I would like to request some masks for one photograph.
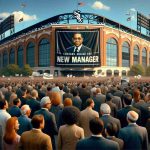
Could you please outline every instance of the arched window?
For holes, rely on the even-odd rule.
[[[19,46],[17,56],[17,63],[20,68],[24,67],[23,66],[23,46]]]
[[[142,53],[142,64],[145,68],[147,65],[147,55],[146,48],[143,48]]]
[[[107,53],[107,59],[106,57],[107,66],[117,66],[117,62],[118,64],[117,59],[117,54],[118,50],[117,46],[118,48],[116,40],[112,38],[110,38],[109,40],[108,38],[107,45],[107,51],[106,49]]]
[[[34,55],[35,47],[34,43],[30,42],[27,47],[26,52],[26,60],[27,64],[28,64],[32,67],[36,66],[35,65],[35,60],[34,62],[35,58],[34,60],[35,54]]]
[[[43,39],[39,42],[39,46],[37,47],[39,47],[38,56],[38,66],[43,67],[51,66],[50,65],[50,44],[48,40],[49,39]]]
[[[15,50],[12,48],[10,51],[9,60],[9,64],[15,64]]]
[[[124,42],[122,46],[122,67],[129,67],[130,65],[130,47],[128,43],[129,42]]]
[[[8,64],[8,54],[6,50],[5,50],[3,54],[3,67],[6,67]]]
[[[133,62],[134,65],[139,64],[139,47],[136,45],[134,48],[134,59],[133,57],[134,64]]]

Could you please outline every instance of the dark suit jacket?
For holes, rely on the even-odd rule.
[[[45,124],[45,126],[43,130],[44,133],[48,134],[51,138],[53,146],[53,149],[55,149],[55,143],[54,134],[55,136],[58,132],[55,118],[55,115],[47,110],[42,108],[43,109],[39,109],[41,110],[35,112],[36,116],[38,114],[40,114],[44,116]]]
[[[79,96],[75,96],[74,98],[73,96],[72,103],[73,101],[73,106],[78,107],[76,108],[80,108],[78,109],[81,110],[82,102],[82,101]]]
[[[108,137],[107,138],[107,139],[112,140],[118,143],[120,148],[120,150],[123,150],[124,146],[124,141],[121,139],[117,138],[114,136],[110,136]]]
[[[32,118],[35,111],[41,110],[39,109],[41,108],[40,105],[39,101],[37,101],[37,100],[32,98],[32,99],[29,100],[25,103],[28,104],[30,106],[31,110],[30,118],[31,117]]]
[[[13,106],[8,110],[10,111],[8,111],[11,116],[14,117],[14,116],[19,117],[21,115],[21,111],[19,107],[15,106]]]
[[[124,142],[124,149],[133,150],[148,150],[148,136],[146,128],[139,126],[136,124],[130,124],[126,127],[122,128],[119,132],[119,133],[118,137],[122,139]]]
[[[117,125],[118,129],[118,132],[121,128],[120,120],[111,116],[112,115],[104,115],[99,119],[102,119],[104,123],[104,128],[106,128],[109,122],[110,123],[115,123]]]
[[[91,48],[85,47],[87,46],[82,45],[82,46],[79,52],[77,53],[92,53]],[[72,46],[66,49],[68,53],[74,53],[74,50],[75,46]]]
[[[105,137],[98,137],[90,136],[92,137],[88,138],[78,141],[76,146],[76,150],[99,150],[97,149],[102,150],[119,150],[119,146],[118,143],[115,142],[104,138]]]
[[[121,127],[124,127],[128,125],[127,118],[126,120],[127,114],[128,112],[132,110],[138,113],[139,114],[139,118],[137,123],[140,124],[141,120],[140,121],[141,117],[140,119],[141,114],[140,110],[137,109],[132,106],[127,106],[124,108],[120,109],[117,113],[117,117],[120,121],[121,123]]]
[[[19,130],[17,132],[20,136],[23,132],[28,131],[32,129],[31,120],[31,119],[24,115],[21,115],[18,119],[20,125],[19,126]]]

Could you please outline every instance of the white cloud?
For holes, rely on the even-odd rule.
[[[136,9],[135,8],[131,8],[130,11],[135,12],[136,12]]]
[[[14,13],[15,19],[15,23],[19,23],[19,21],[22,17],[24,22],[25,21],[37,20],[37,16],[35,15],[30,15],[25,13],[21,11],[15,11],[12,13],[13,15]],[[9,16],[10,15],[12,14],[7,12],[3,12],[5,13],[0,13],[0,17],[5,18]]]
[[[105,5],[101,2],[99,1],[95,1],[92,6],[92,8],[97,9],[110,10],[110,7]]]

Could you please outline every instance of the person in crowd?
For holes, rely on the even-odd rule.
[[[125,94],[123,98],[123,100],[124,108],[123,108],[119,110],[118,110],[117,114],[117,118],[119,119],[121,123],[121,127],[124,127],[128,125],[128,123],[126,119],[127,113],[132,110],[133,110],[139,114],[139,118],[137,123],[140,124],[141,122],[141,117],[140,119],[141,114],[140,110],[137,109],[131,105],[132,100],[132,96],[129,94]]]
[[[84,138],[84,132],[82,128],[76,125],[76,122],[77,124],[79,118],[80,112],[78,108],[71,106],[67,106],[69,107],[65,107],[62,113],[62,117],[64,121],[66,124],[64,125],[59,128],[58,139],[58,150],[75,150],[76,145],[77,141]]]
[[[86,83],[83,83],[81,88],[78,89],[81,89],[77,91],[79,91],[79,95],[82,101],[82,106],[81,110],[85,109],[86,107],[86,101],[89,97],[90,99],[90,90],[87,89],[87,87]]]
[[[102,116],[100,119],[102,119],[104,123],[104,128],[106,128],[109,123],[115,123],[117,125],[118,131],[119,131],[121,127],[120,120],[111,116],[111,114],[110,116],[111,110],[109,105],[105,103],[103,103],[100,107],[100,112]],[[105,136],[105,131],[104,134]]]
[[[136,121],[138,120],[139,114],[134,111],[129,111],[127,114],[127,116],[128,126],[124,127],[125,128],[120,129],[118,136],[118,137],[124,141],[124,149],[128,149],[131,150],[129,149],[142,150],[148,150],[148,136],[146,128],[138,125],[137,126]]]
[[[106,138],[113,141],[117,142],[119,144],[120,150],[123,150],[124,145],[124,141],[123,140],[116,137],[116,136],[118,132],[118,127],[116,123],[114,122],[110,122],[112,123],[108,123],[106,129],[105,130]]]
[[[99,109],[102,103],[105,103],[106,99],[106,96],[101,93],[101,88],[96,88],[95,92],[92,94],[96,96],[94,97],[93,98],[95,105],[94,110],[98,112],[99,114]]]
[[[61,109],[60,111],[59,109],[58,116],[58,128],[59,130],[60,126],[64,125],[65,123],[62,117],[62,115],[63,109]],[[71,106],[72,106],[72,100],[69,98],[65,98],[63,105],[64,103],[64,107]]]
[[[73,89],[72,92],[73,96],[72,100],[73,106],[77,107],[80,111],[81,110],[82,102],[81,98],[79,97],[79,93],[77,89]]]
[[[52,150],[52,145],[50,136],[47,136],[49,135],[43,133],[42,130],[43,129],[44,129],[45,122],[44,121],[44,117],[41,115],[34,115],[31,122],[33,127],[33,129],[29,131],[24,132],[21,136],[21,137],[18,148],[20,150]]]
[[[146,123],[146,128],[148,133],[149,144],[150,144],[150,118],[148,119]],[[149,145],[150,146],[150,145]]]
[[[8,90],[5,94],[5,99],[9,102],[10,97],[13,92],[12,91],[12,86],[8,86],[7,88]]]
[[[9,100],[9,108],[13,106],[13,100],[17,98],[17,94],[13,93],[12,93]]]
[[[78,141],[76,146],[76,150],[99,150],[97,149],[104,150],[119,150],[119,146],[118,143],[107,139],[102,136],[103,128],[104,128],[103,121],[101,119],[97,118],[94,118],[90,120],[89,125],[90,129],[92,133],[92,134],[93,135],[88,138]]]
[[[93,110],[94,106],[94,102],[93,99],[89,98],[88,100],[87,98],[86,105],[87,105],[86,110],[85,108],[82,112],[81,110],[79,121],[79,126],[83,128],[84,129],[85,137],[87,137],[91,136],[92,133],[91,132],[89,126],[89,120],[96,117],[100,117],[99,116],[98,112],[97,112]]]
[[[34,112],[38,111],[41,107],[40,106],[40,102],[36,99],[38,99],[38,94],[37,89],[36,91],[35,89],[31,91],[31,98],[28,100],[27,100],[26,104],[29,105],[30,109],[31,107],[31,112],[30,117],[32,118],[34,114]]]
[[[31,120],[29,117],[31,113],[31,109],[30,109],[29,105],[23,105],[21,108],[21,114],[22,114],[18,119],[20,125],[19,129],[17,133],[18,133],[20,136],[23,132],[28,131],[32,129]]]
[[[55,116],[52,112],[49,112],[49,111],[51,107],[51,101],[49,97],[47,96],[46,96],[42,98],[40,102],[41,108],[40,110],[36,111],[34,115],[39,115],[39,114],[44,116],[45,124],[43,131],[45,133],[51,137],[53,148],[54,150],[56,149],[55,145],[55,141],[54,134],[55,136],[58,132],[56,123]]]
[[[17,131],[19,128],[19,123],[17,117],[12,117],[8,119],[6,123],[5,133],[3,139],[3,149],[6,150],[16,150],[18,146],[19,140],[20,142],[20,137],[17,133]]]
[[[0,150],[4,149],[3,148],[3,139],[2,130],[2,126],[0,124]]]
[[[112,101],[113,95],[111,93],[107,93],[106,96],[106,103],[110,106],[111,110],[111,116],[116,117],[117,112],[117,108],[116,103],[115,105]]]
[[[73,96],[71,92],[70,94],[70,88],[67,88],[64,94],[63,95],[63,102],[65,98],[69,98],[73,99]]]
[[[116,103],[117,110],[123,109],[122,108],[122,101],[120,97],[118,96],[113,96],[111,100],[115,105]]]
[[[53,92],[53,90],[50,94],[50,99],[52,104],[51,107],[50,112],[52,112],[55,116],[56,122],[58,126],[58,114],[59,110],[62,110],[63,108],[63,104],[60,102],[62,102],[62,98],[60,94],[60,92]]]
[[[22,86],[21,88],[21,92],[22,96],[20,98],[21,102],[21,106],[25,105],[28,99],[26,98],[27,88],[26,86]]]
[[[19,117],[21,115],[21,111],[19,107],[20,107],[21,103],[21,102],[19,98],[15,98],[13,101],[13,106],[11,107],[10,108],[8,111],[11,116],[14,117],[14,116]]]
[[[8,109],[8,103],[5,99],[1,99],[0,102],[0,124],[2,128],[2,134],[3,136],[5,132],[5,128],[7,120],[11,117],[9,113],[5,110]]]

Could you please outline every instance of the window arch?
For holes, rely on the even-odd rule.
[[[32,67],[36,66],[35,65],[35,58],[34,60],[35,56],[35,52],[34,54],[35,50],[35,46],[34,43],[30,42],[27,46],[26,53],[26,60],[27,64],[28,64]]]
[[[117,63],[118,60],[117,57],[118,48],[116,47],[118,47],[117,42],[114,38],[110,38],[109,40],[108,38],[107,44],[106,48],[107,46],[107,51],[106,49],[107,53],[107,59],[106,57],[107,66],[117,66],[118,61]]]
[[[19,46],[18,50],[17,59],[17,63],[20,68],[24,67],[23,66],[23,46]]]
[[[48,40],[49,39],[43,39],[39,42],[39,46],[37,47],[39,47],[38,54],[38,66],[43,67],[50,66],[50,44]]]
[[[134,53],[133,58],[134,56],[133,60],[134,64],[133,62],[134,65],[139,64],[139,48],[137,44],[134,48]]]
[[[8,54],[6,50],[5,50],[3,54],[3,67],[6,67],[8,64]]]
[[[15,50],[12,48],[10,51],[9,60],[9,64],[15,64]]]
[[[143,48],[142,53],[142,64],[145,68],[147,65],[147,55],[146,48]]]
[[[130,65],[130,47],[128,43],[129,42],[124,42],[122,46],[122,67],[129,67]]]

